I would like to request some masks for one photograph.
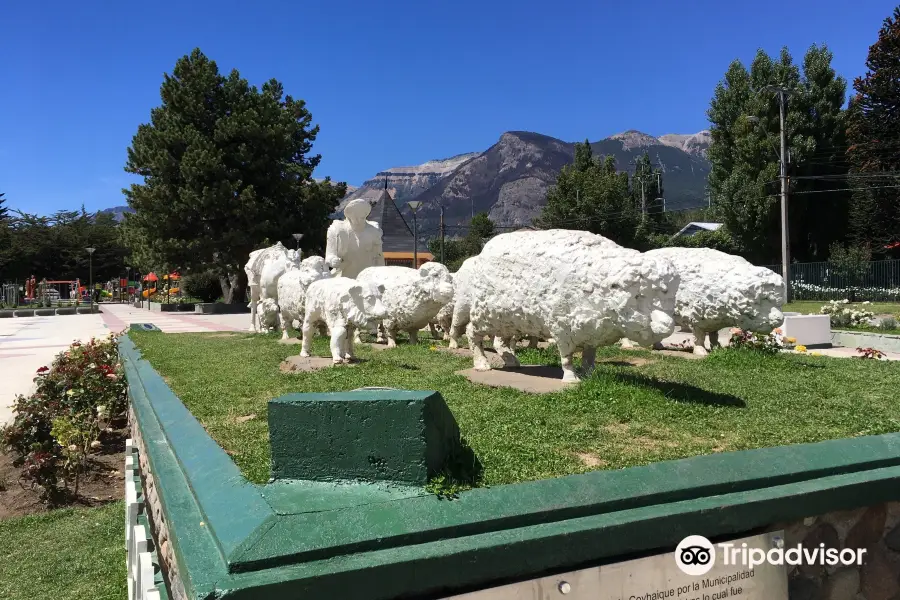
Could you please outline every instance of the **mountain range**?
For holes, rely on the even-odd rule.
[[[465,224],[475,212],[487,212],[496,225],[503,227],[527,225],[540,214],[548,193],[562,167],[573,162],[575,144],[533,132],[513,131],[502,134],[499,141],[483,152],[464,154],[411,167],[394,167],[378,173],[344,198],[339,209],[355,198],[377,199],[387,183],[388,190],[406,217],[412,216],[406,203],[412,199],[424,202],[417,216],[425,231],[436,227],[442,205],[447,225]],[[669,134],[657,138],[632,129],[590,144],[595,156],[614,156],[618,170],[632,170],[636,160],[647,152],[653,165],[661,170],[667,210],[678,210],[706,205],[706,181],[710,165],[705,155],[711,139],[708,130],[689,135]]]
[[[466,224],[475,212],[487,212],[496,225],[503,227],[528,225],[540,212],[561,168],[574,160],[574,144],[534,132],[512,131],[502,134],[497,142],[485,151],[467,153],[414,166],[389,168],[380,172],[357,188],[348,185],[348,193],[340,203],[339,210],[355,198],[378,199],[387,181],[387,188],[405,217],[412,220],[407,201],[416,200],[423,202],[418,218],[424,233],[436,227],[442,205],[447,226]],[[661,169],[667,210],[678,210],[705,205],[706,178],[711,167],[705,155],[711,139],[708,131],[691,134],[667,134],[657,138],[633,129],[590,144],[595,156],[614,156],[618,170],[632,170],[637,159],[647,152],[654,167]],[[120,220],[123,212],[130,212],[129,207],[115,207],[102,211],[115,213]]]

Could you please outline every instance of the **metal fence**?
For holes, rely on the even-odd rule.
[[[0,285],[0,302],[6,306],[17,306],[19,299],[19,287],[17,283],[4,283]]]
[[[790,280],[793,299],[822,301],[847,299],[853,302],[865,301],[882,302],[900,302],[900,260],[883,260],[865,263],[854,269],[841,268],[829,262],[797,263],[790,264]],[[782,274],[781,265],[765,265],[777,273]]]

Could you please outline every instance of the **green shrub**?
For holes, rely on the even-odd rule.
[[[215,302],[218,298],[222,296],[222,289],[219,277],[214,273],[210,271],[206,271],[185,275],[182,280],[182,291],[185,295],[202,300],[204,302]]]

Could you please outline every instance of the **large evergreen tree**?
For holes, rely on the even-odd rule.
[[[835,159],[844,143],[842,112],[846,83],[831,67],[832,54],[827,48],[813,45],[805,54],[802,73],[785,48],[776,61],[760,49],[749,70],[739,61],[733,62],[715,91],[708,114],[711,124],[712,143],[708,152],[711,165],[709,184],[718,218],[722,220],[749,259],[774,264],[780,255],[779,163],[780,127],[778,97],[765,88],[774,84],[791,90],[787,98],[785,128],[789,150],[788,171],[790,182],[789,222],[791,253],[796,260],[824,260],[829,245],[846,237],[846,168],[843,162]]]
[[[0,222],[4,222],[8,220],[9,216],[8,208],[4,205],[6,201],[4,193],[0,193]]]
[[[124,257],[127,251],[119,241],[119,227],[113,215],[106,213],[89,214],[83,207],[79,210],[59,211],[49,216],[42,216],[16,211],[11,214],[5,223],[0,223],[0,281],[22,280],[33,275],[38,279],[63,280],[81,279],[86,282],[90,275],[90,260],[85,248],[96,247],[93,257],[93,275],[96,282],[124,277],[126,273]]]
[[[854,81],[855,94],[849,104],[847,133],[849,145],[847,154],[851,165],[851,180],[854,188],[850,222],[854,241],[859,245],[868,245],[875,256],[900,256],[900,247],[890,251],[885,247],[900,240],[900,188],[891,186],[900,186],[900,108],[900,7],[896,7],[891,16],[884,21],[877,41],[870,47],[866,64],[868,73]]]
[[[125,238],[133,252],[133,262],[146,268],[196,270],[212,269],[220,275],[225,301],[243,302],[247,281],[243,268],[250,252],[264,243],[279,241],[292,245],[291,233],[303,233],[303,248],[321,250],[329,216],[345,193],[346,185],[313,181],[312,174],[322,157],[309,154],[319,130],[302,100],[285,96],[282,85],[273,78],[257,90],[234,69],[227,77],[220,74],[216,64],[198,49],[180,59],[161,85],[162,104],[151,111],[150,123],[140,126],[128,151],[127,171],[144,177],[144,182],[123,191],[135,213],[125,217]]]
[[[622,245],[631,246],[635,245],[640,217],[639,207],[635,206],[629,185],[629,176],[627,172],[617,173],[614,157],[608,156],[602,161],[592,155],[590,143],[576,144],[574,164],[563,167],[557,178],[556,185],[548,192],[547,202],[537,223],[541,227],[585,230],[605,236]]]

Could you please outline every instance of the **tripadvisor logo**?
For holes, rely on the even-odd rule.
[[[675,552],[676,563],[680,570],[686,574],[697,576],[705,574],[715,565],[716,552],[715,547],[706,537],[694,535],[685,538],[678,545]]]
[[[783,541],[779,538],[774,538],[774,547],[768,550],[761,548],[750,548],[747,543],[736,544],[731,542],[718,544],[721,564],[725,566],[740,566],[752,569],[762,564],[783,565],[857,566],[862,566],[866,549],[845,548],[841,550],[834,548],[826,548],[824,544],[814,547],[804,547],[800,544],[794,547],[785,549]],[[675,552],[676,563],[680,570],[686,574],[697,576],[707,574],[716,563],[717,553],[716,547],[706,537],[694,535],[685,538],[677,546]]]

